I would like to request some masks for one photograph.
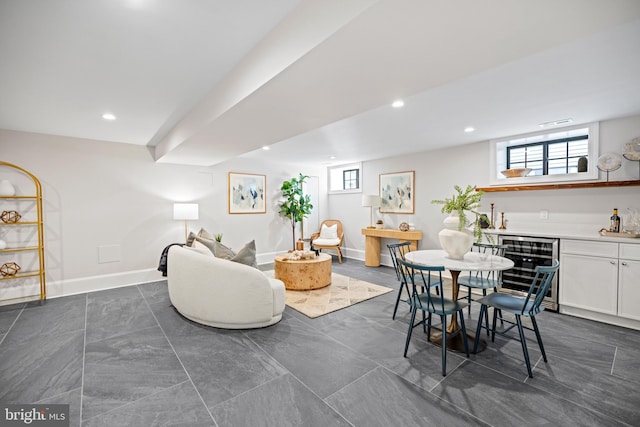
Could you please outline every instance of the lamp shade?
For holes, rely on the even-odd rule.
[[[199,213],[198,204],[192,203],[174,203],[173,214],[173,220],[199,220]]]
[[[363,195],[362,198],[362,206],[365,207],[376,207],[381,205],[381,200],[379,196],[375,195]]]

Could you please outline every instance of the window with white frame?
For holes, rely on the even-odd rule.
[[[578,126],[550,131],[545,131],[492,141],[491,148],[492,173],[491,183],[495,185],[530,183],[561,182],[597,179],[598,173],[596,165],[598,154],[598,123]],[[528,168],[532,171],[524,177],[508,178],[502,174],[502,170]],[[578,168],[578,162],[583,166],[586,160],[586,170]]]
[[[329,189],[329,193],[346,193],[361,192],[361,163],[354,163],[345,165],[333,166],[328,168]]]

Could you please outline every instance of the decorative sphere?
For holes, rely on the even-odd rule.
[[[14,262],[4,263],[0,268],[0,274],[3,276],[13,276],[17,274],[21,269],[19,265]]]
[[[1,215],[0,213],[0,218],[3,222],[8,223],[16,223],[20,220],[21,216],[17,211],[12,210],[10,211],[3,211]]]

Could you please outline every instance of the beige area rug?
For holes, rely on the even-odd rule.
[[[286,290],[286,305],[302,313],[311,318],[315,318],[350,306],[369,299],[391,292],[392,288],[377,285],[332,272],[332,282],[329,286],[319,289],[307,291],[300,291]],[[273,278],[274,272],[273,270],[264,272]]]

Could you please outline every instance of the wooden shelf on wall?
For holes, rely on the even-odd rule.
[[[636,186],[640,186],[640,180],[635,180],[631,181],[605,181],[593,182],[571,183],[546,184],[532,185],[517,185],[507,186],[485,187],[477,188],[476,191],[491,192],[520,191],[537,190],[565,189],[586,188],[615,187]]]

